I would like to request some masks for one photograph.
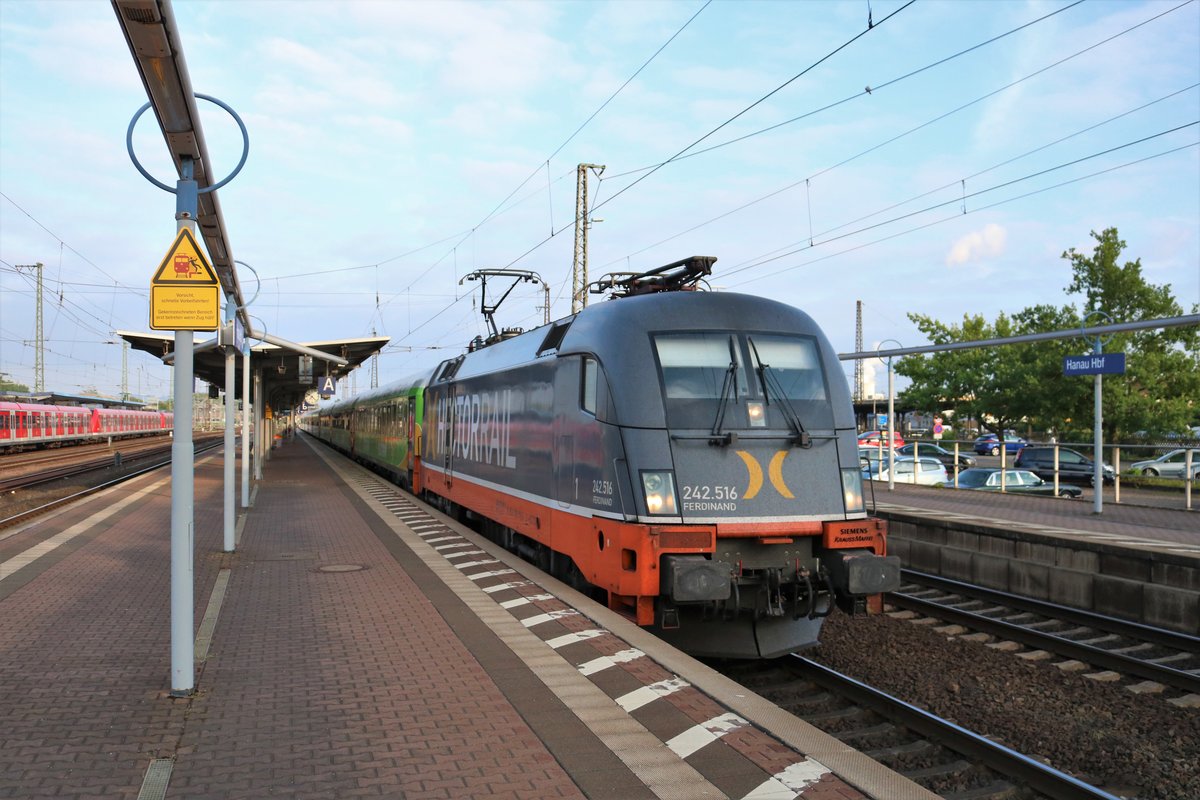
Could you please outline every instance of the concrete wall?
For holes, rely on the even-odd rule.
[[[1025,531],[986,527],[964,521],[928,519],[881,511],[878,515],[889,520],[889,554],[901,557],[903,567],[1193,635],[1200,635],[1200,565],[1193,559],[1170,553],[1121,547],[1105,543],[1054,538]]]

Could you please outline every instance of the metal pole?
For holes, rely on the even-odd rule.
[[[1102,375],[1097,373],[1094,377],[1094,469],[1093,478],[1094,500],[1094,514],[1101,514],[1103,505],[1102,428]],[[1101,348],[1097,340],[1096,354],[1100,354]]]
[[[250,403],[251,394],[250,389],[250,358],[249,343],[244,343],[242,357],[243,363],[242,388],[242,436],[241,481],[242,490],[241,495],[241,505],[244,509],[249,507],[250,461],[251,446]]]
[[[254,479],[261,481],[263,474],[263,451],[265,422],[264,417],[264,406],[262,392],[263,381],[261,367],[255,370],[254,379],[254,436],[255,440],[254,455]]]
[[[1192,497],[1194,477],[1193,476],[1193,455],[1194,451],[1189,448],[1185,456],[1185,506],[1188,511],[1192,510]]]
[[[174,403],[171,485],[171,695],[178,697],[190,696],[194,688],[193,587],[194,456],[192,434],[193,399],[193,331],[175,331],[174,345],[176,354],[173,379]]]
[[[174,337],[173,422],[171,485],[171,533],[170,537],[171,571],[170,605],[171,609],[171,696],[186,697],[194,692],[193,558],[194,540],[193,355],[194,335],[191,330],[177,330]],[[177,232],[185,228],[195,235],[198,226],[195,221],[198,203],[192,160],[185,156],[181,162],[181,176],[177,186]]]
[[[888,361],[888,424],[886,433],[888,437],[889,468],[888,491],[894,491],[895,453],[895,438],[894,434],[895,426],[893,381],[894,377],[893,360],[889,356]]]
[[[235,548],[235,470],[236,454],[234,424],[236,411],[235,406],[235,390],[236,380],[234,347],[227,344],[225,348],[225,416],[224,439],[224,516],[223,547],[225,552],[233,552]],[[234,322],[234,306],[232,302],[226,302],[226,324],[231,333]]]

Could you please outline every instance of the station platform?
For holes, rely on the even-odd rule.
[[[321,445],[301,436],[273,450],[251,506],[239,518],[237,551],[221,552],[221,458],[212,454],[197,461],[195,496],[196,691],[187,698],[170,697],[169,543],[170,478],[159,474],[141,477],[0,538],[0,798],[360,798],[727,798],[831,800],[933,798],[930,793],[754,695],[601,606],[537,571]]]
[[[1190,556],[1200,560],[1200,510],[1184,510],[1181,492],[1170,496],[1174,505],[1138,503],[1136,499],[1113,502],[1113,487],[1107,487],[1100,514],[1095,514],[1092,500],[1069,500],[906,484],[897,481],[889,493],[886,482],[873,482],[867,489],[868,508],[895,513],[908,512],[935,517],[973,517],[982,524],[987,522],[1049,535],[1125,543],[1129,546]]]
[[[1162,506],[1106,502],[1097,515],[1092,502],[896,484],[891,492],[877,486],[867,508],[889,522],[888,548],[909,569],[1200,637],[1200,512]]]

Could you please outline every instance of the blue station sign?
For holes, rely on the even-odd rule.
[[[1108,353],[1102,354],[1071,356],[1064,357],[1063,367],[1064,375],[1069,376],[1107,374],[1124,374],[1126,370],[1125,353]]]

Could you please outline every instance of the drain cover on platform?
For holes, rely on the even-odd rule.
[[[367,569],[366,565],[352,564],[336,564],[318,567],[316,571],[335,573],[359,571]]]

